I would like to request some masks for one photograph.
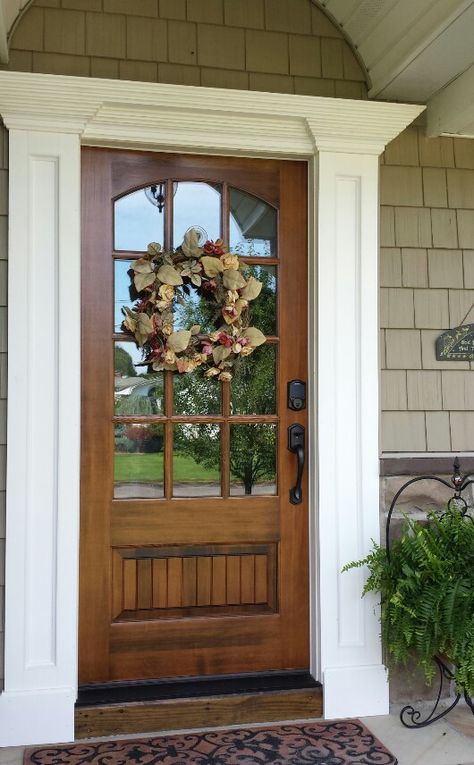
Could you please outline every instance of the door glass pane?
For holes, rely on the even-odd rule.
[[[173,414],[178,415],[202,415],[209,414],[213,415],[220,414],[221,410],[221,403],[220,399],[221,387],[219,382],[213,380],[205,379],[198,373],[190,373],[188,374],[175,374],[173,377]]]
[[[173,442],[173,497],[205,497],[221,495],[220,472],[220,426],[213,424],[200,425],[196,424],[181,424],[175,426]]]
[[[273,424],[250,424],[248,425],[232,425],[230,431],[230,463],[231,479],[230,492],[231,496],[246,495],[276,495],[276,469],[277,427]]]
[[[256,256],[277,257],[277,210],[262,200],[239,189],[230,188],[230,248],[243,256]]]
[[[251,355],[243,358],[237,367],[231,383],[231,408],[232,414],[248,415],[255,414],[276,414],[276,345],[266,344],[257,348]]]
[[[252,276],[262,283],[262,289],[257,299],[251,302],[250,306],[251,316],[251,323],[262,331],[265,335],[270,336],[278,334],[277,327],[277,285],[276,266],[247,265],[245,269],[245,276],[247,279]]]
[[[115,250],[146,251],[148,245],[152,240],[163,244],[164,238],[164,207],[160,210],[153,201],[153,196],[159,193],[160,187],[158,185],[144,189],[140,189],[117,200],[114,207],[114,217],[115,233],[114,246]],[[152,189],[156,190],[153,194]]]
[[[202,182],[176,182],[174,186],[174,198],[173,241],[175,249],[182,243],[184,235],[189,228],[195,228],[201,231],[203,240],[209,239],[214,240],[220,238],[221,224],[221,188],[218,184],[213,185]]]
[[[159,424],[125,423],[115,426],[115,443],[114,476],[115,480],[114,491],[114,498],[158,498],[163,496],[163,426]]]
[[[173,323],[175,330],[179,329],[188,328],[195,324],[200,325],[202,334],[206,334],[214,331],[222,324],[222,317],[219,312],[219,309],[214,302],[201,299],[192,285],[189,285],[189,293],[186,297],[184,305],[175,300],[173,307]]]
[[[124,318],[122,311],[123,306],[132,307],[136,295],[132,295],[132,289],[133,289],[129,272],[132,266],[132,261],[128,260],[115,260],[114,265],[114,332],[118,333],[121,332],[121,325]]]
[[[163,386],[163,372],[148,372],[146,367],[134,365],[141,361],[142,353],[132,342],[115,342],[114,397],[116,415],[151,415],[162,414],[164,397]]]

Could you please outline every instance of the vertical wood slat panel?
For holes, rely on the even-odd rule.
[[[167,584],[168,580],[167,563],[167,559],[154,559],[152,568],[153,588],[153,599],[152,597],[153,608],[167,608]]]
[[[135,610],[137,606],[137,561],[132,559],[123,559],[123,606],[124,610]]]
[[[227,593],[227,602],[229,605],[234,604],[240,604],[241,600],[240,571],[240,566],[241,560],[239,556],[227,556],[226,560],[227,566],[227,585],[226,589]]]
[[[182,605],[183,577],[183,559],[179,557],[168,559],[168,580],[167,584],[168,600],[168,608],[181,607]]]
[[[221,555],[212,557],[212,576],[211,599],[211,605],[222,605],[226,604],[226,557]]]
[[[211,601],[211,571],[212,561],[211,557],[199,557],[197,563],[197,605],[204,606],[210,605]]]
[[[115,549],[112,554],[112,585],[113,589],[112,594],[112,619],[117,617],[123,609],[123,561],[121,556]]]
[[[267,573],[267,555],[255,555],[255,603],[266,603],[268,600]]]
[[[255,556],[251,555],[246,555],[241,557],[241,603],[250,604],[255,603]]]
[[[138,560],[137,571],[137,609],[150,609],[152,606],[152,563],[151,559]]]
[[[208,555],[161,558],[123,558],[116,552],[112,559],[113,573],[113,619],[123,611],[205,606],[266,604],[273,605],[275,588],[276,562],[271,555],[260,554]]]
[[[183,586],[182,603],[183,607],[195,606],[197,602],[197,582],[196,559],[195,557],[187,557],[183,559]]]

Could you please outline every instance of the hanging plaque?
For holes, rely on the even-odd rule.
[[[436,339],[436,359],[439,361],[474,361],[474,324],[466,324],[445,332]]]

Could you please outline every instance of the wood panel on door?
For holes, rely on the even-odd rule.
[[[291,411],[287,405],[287,381],[307,376],[307,168],[304,162],[205,157],[87,148],[83,150],[82,389],[81,568],[80,583],[80,683],[295,670],[309,667],[307,478],[303,482],[303,504],[291,505],[288,495],[296,477],[296,456],[288,451],[288,426],[295,422],[306,425],[306,411]],[[252,354],[230,384],[217,382],[168,372],[151,376],[136,366],[138,350],[120,330],[120,308],[126,301],[127,270],[150,240],[177,247],[186,228],[200,225],[211,239],[219,235],[239,248],[246,265],[264,279],[266,344]],[[245,458],[258,452],[263,458],[250,475]],[[260,384],[258,397],[250,392]]]

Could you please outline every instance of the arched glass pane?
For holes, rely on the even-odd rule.
[[[277,210],[262,200],[238,189],[230,188],[230,246],[232,250],[243,256],[253,257],[277,257]]]
[[[114,246],[115,250],[138,251],[146,251],[148,245],[152,240],[163,244],[164,238],[164,205],[161,211],[150,199],[157,196],[160,192],[160,185],[138,190],[117,200],[114,207],[114,215],[115,233]],[[165,186],[161,186],[161,190],[164,195]],[[151,193],[154,188],[155,192]]]
[[[214,240],[220,238],[221,226],[221,190],[220,186],[202,182],[176,182],[174,186],[173,247],[177,247],[182,243],[184,235],[189,228],[202,229],[204,238]]]

